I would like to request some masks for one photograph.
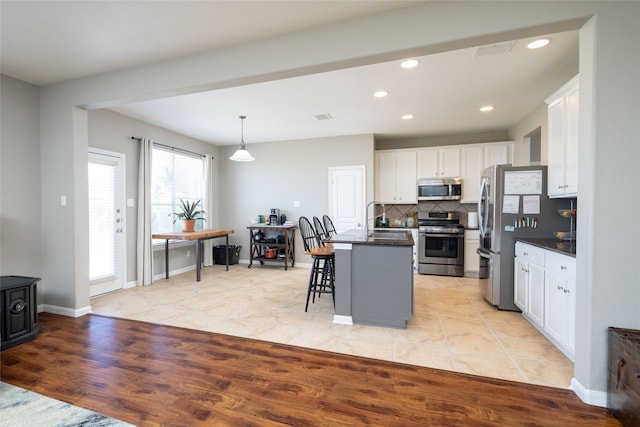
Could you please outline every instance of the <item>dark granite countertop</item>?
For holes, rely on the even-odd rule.
[[[576,241],[561,241],[557,239],[543,238],[516,238],[516,241],[518,241],[549,250],[565,255],[567,255],[576,258]]]
[[[374,236],[371,236],[371,231],[369,237],[365,235],[364,231],[359,229],[354,229],[343,232],[332,237],[328,242],[335,243],[344,243],[368,245],[404,246],[413,246],[414,242],[411,231],[404,229],[396,229],[390,230],[377,230],[373,231]],[[388,237],[384,235],[388,233]]]

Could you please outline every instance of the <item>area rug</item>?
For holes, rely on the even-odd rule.
[[[60,401],[2,382],[0,382],[0,423],[4,426],[18,427],[23,426],[69,426],[80,427],[84,426],[99,427],[124,427],[133,425],[113,418]]]

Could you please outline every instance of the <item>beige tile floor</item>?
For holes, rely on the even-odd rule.
[[[285,269],[275,266],[255,266],[249,270],[245,264],[236,264],[227,273],[221,265],[203,268],[202,282],[196,282],[194,270],[163,280],[159,280],[146,287],[136,287],[91,299],[93,313],[208,331],[436,368],[542,385],[565,388],[569,386],[573,373],[573,363],[568,359],[517,313],[498,311],[481,299],[475,279],[416,275],[414,317],[408,323],[406,329],[392,329],[362,325],[342,325],[333,323],[333,306],[326,294],[310,306],[305,314],[304,307],[309,269],[302,267]]]

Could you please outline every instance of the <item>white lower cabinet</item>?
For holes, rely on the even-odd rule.
[[[544,298],[544,284],[545,272],[544,268],[535,264],[530,264],[529,267],[529,278],[530,276],[528,294],[529,298],[528,305],[528,318],[535,324],[542,327],[544,320],[544,311],[545,307]]]
[[[516,242],[516,256],[514,262],[514,302],[522,311],[524,317],[528,320],[569,358],[573,360],[575,349],[575,290],[576,284],[575,275],[576,271],[575,258],[563,255],[521,242]]]
[[[465,277],[479,277],[479,255],[476,253],[480,243],[479,230],[475,229],[465,230],[464,243],[464,273]]]
[[[545,282],[545,310],[544,329],[547,333],[572,360],[575,352],[575,290],[576,286],[575,275],[575,259],[571,257],[549,252],[546,257]]]
[[[519,242],[516,242],[516,254],[514,270],[514,302],[522,311],[524,316],[530,321],[539,327],[543,327],[544,305],[544,276],[545,250]]]

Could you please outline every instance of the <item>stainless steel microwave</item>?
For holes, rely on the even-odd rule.
[[[462,178],[450,178],[448,179],[422,179],[418,180],[418,200],[460,200],[462,196]]]

